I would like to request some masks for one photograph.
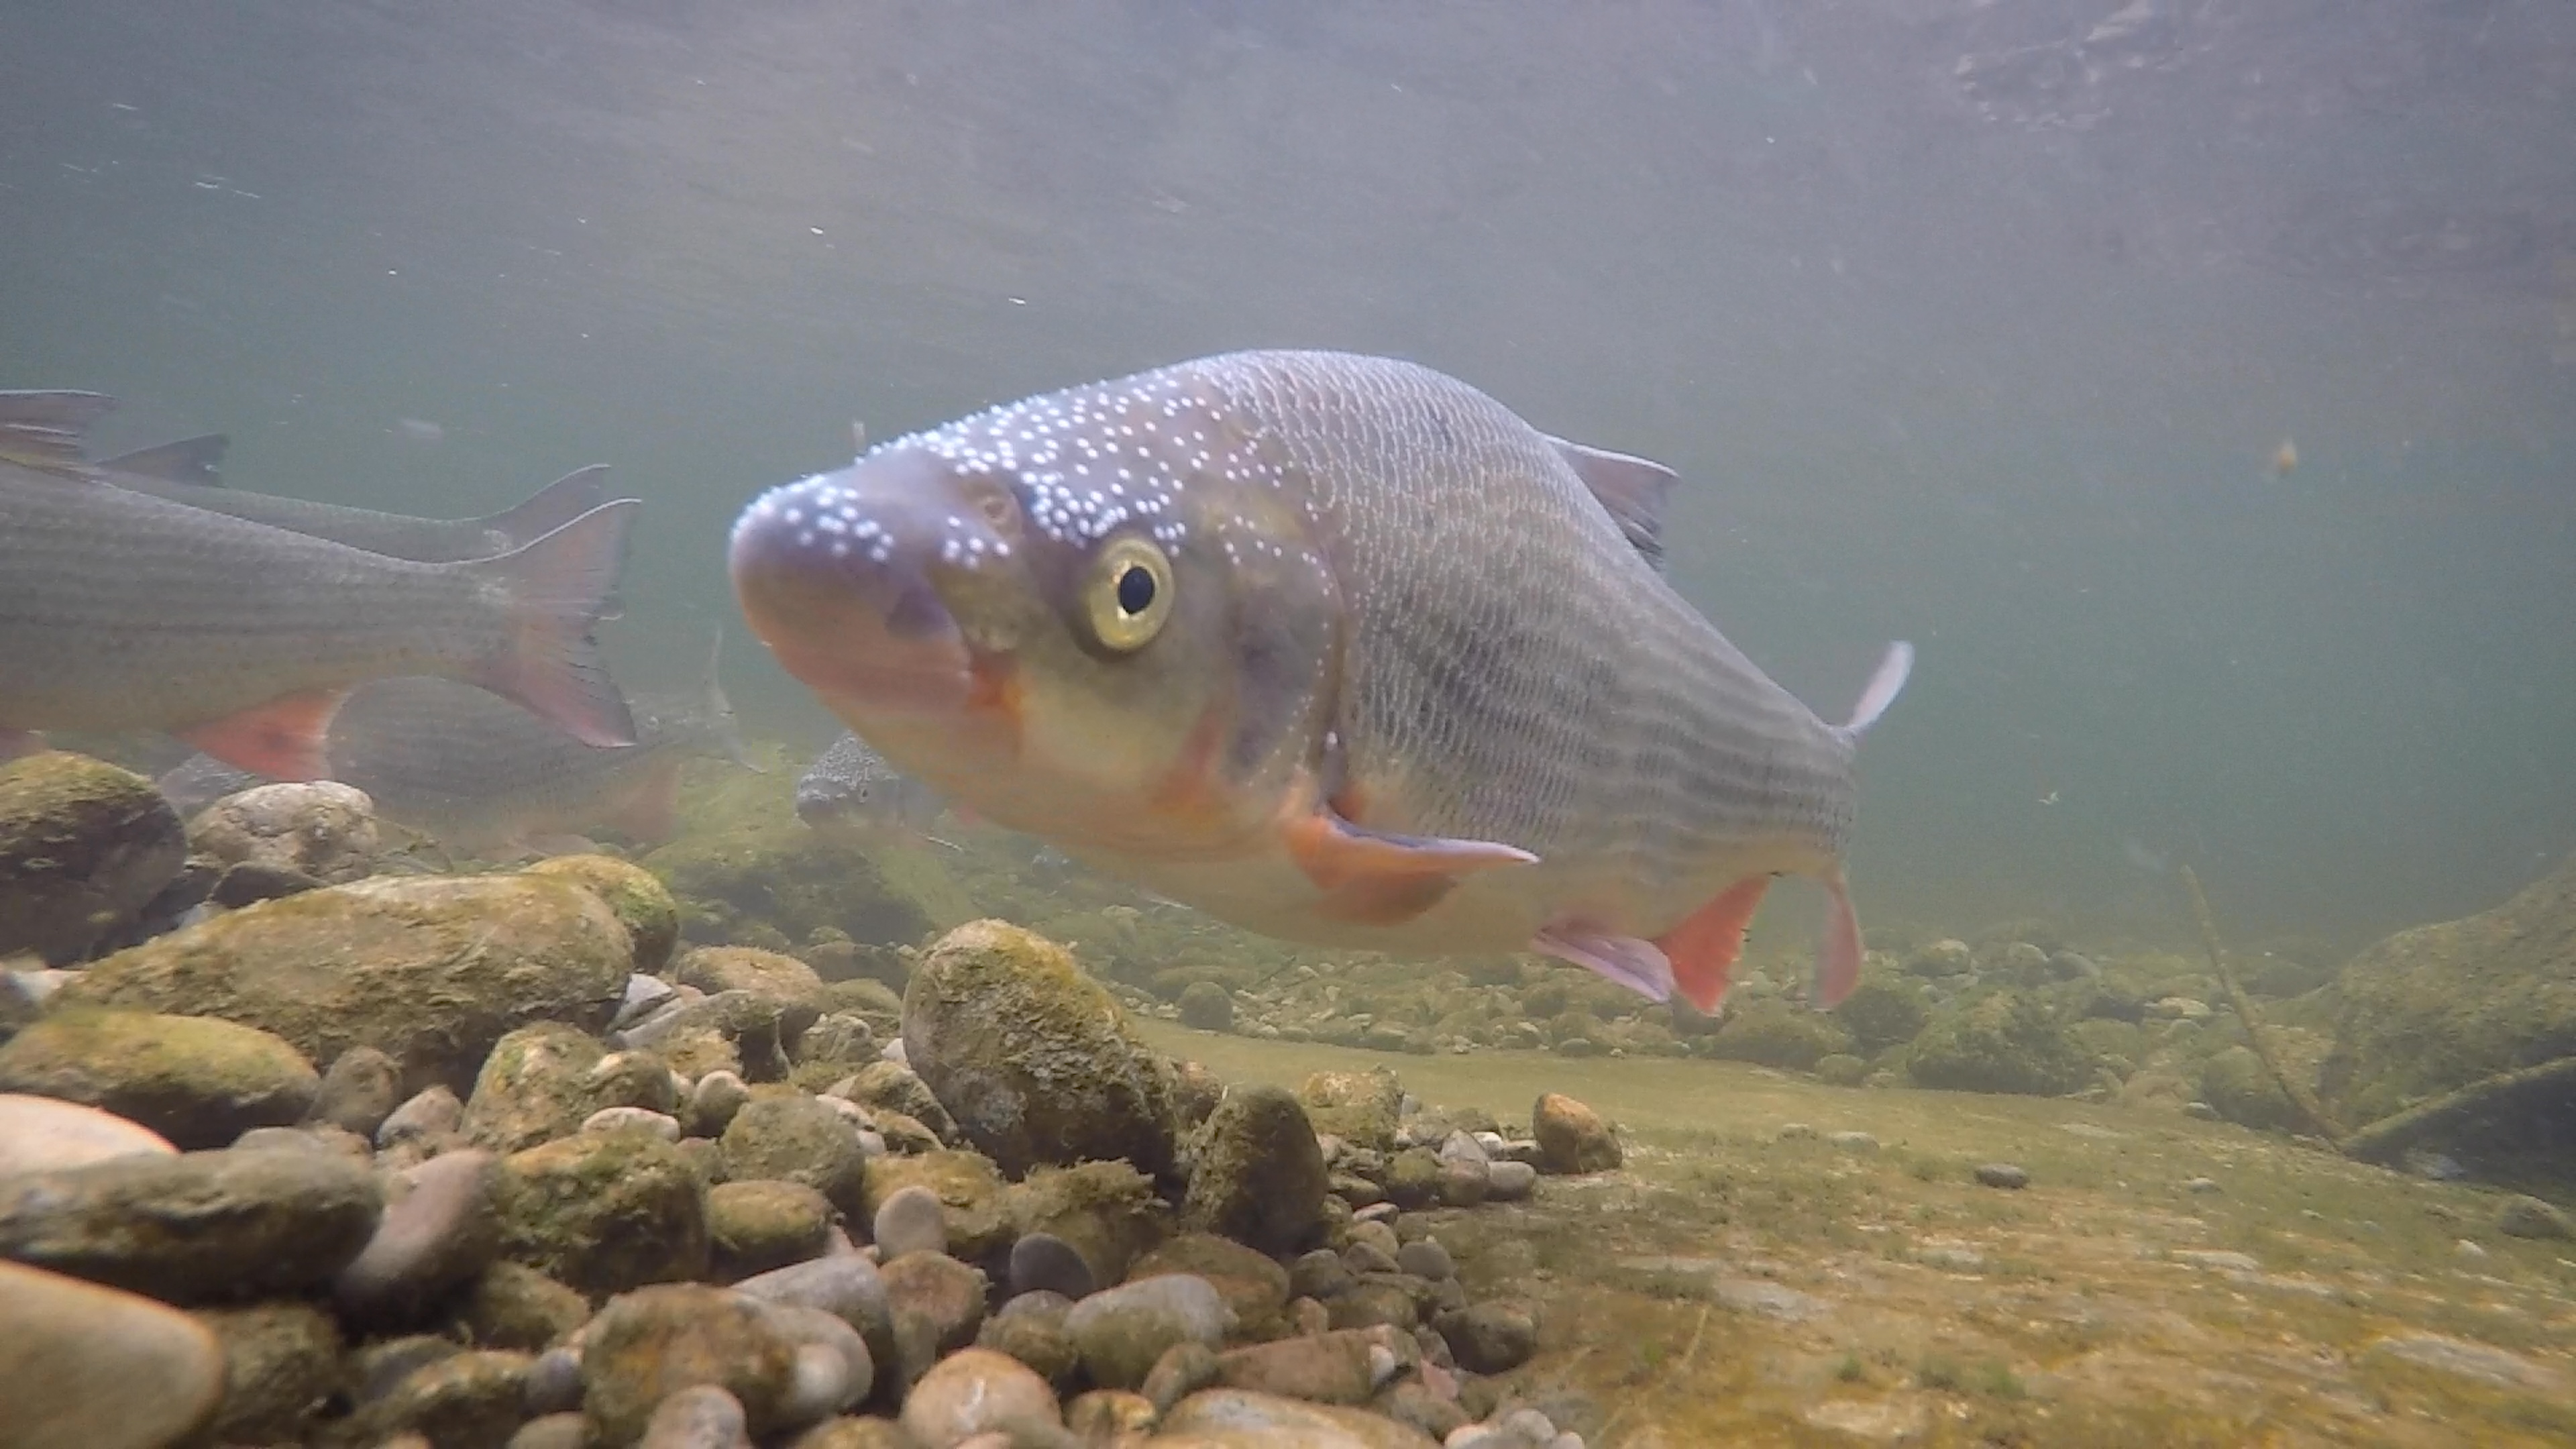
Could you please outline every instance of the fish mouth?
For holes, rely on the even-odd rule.
[[[769,491],[747,508],[732,531],[728,564],[737,600],[750,627],[789,672],[836,708],[867,713],[930,714],[952,712],[967,704],[975,686],[975,655],[921,563],[923,552],[901,518],[862,509],[844,474],[821,475]]]

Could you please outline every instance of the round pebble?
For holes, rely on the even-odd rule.
[[[1486,1170],[1489,1201],[1508,1202],[1526,1200],[1534,1190],[1538,1179],[1538,1169],[1529,1163],[1506,1160],[1490,1162]]]
[[[364,1249],[336,1277],[332,1294],[345,1315],[361,1323],[407,1320],[442,1294],[481,1273],[500,1252],[500,1227],[496,1200],[500,1179],[499,1161],[491,1152],[471,1150],[449,1153],[404,1172],[397,1181],[396,1193]]]
[[[1071,1244],[1052,1234],[1040,1232],[1023,1236],[1014,1243],[1009,1257],[1008,1284],[1012,1295],[1049,1291],[1077,1301],[1090,1295],[1097,1287],[1091,1267]]]
[[[748,1443],[744,1410],[732,1394],[714,1384],[700,1384],[669,1395],[653,1410],[640,1443],[640,1449],[732,1449],[735,1445]]]
[[[100,1108],[34,1095],[0,1093],[0,1175],[71,1168],[116,1157],[138,1154],[174,1155],[177,1149],[159,1134]]]
[[[889,1262],[911,1252],[945,1252],[948,1246],[944,1208],[936,1191],[917,1184],[891,1193],[880,1205],[873,1221],[873,1238],[880,1251],[880,1262]]]
[[[1435,1239],[1425,1238],[1402,1245],[1395,1258],[1400,1271],[1435,1281],[1450,1279],[1455,1276],[1455,1264],[1449,1251]]]
[[[645,1131],[666,1142],[676,1142],[681,1136],[680,1123],[675,1116],[637,1106],[623,1105],[604,1108],[592,1114],[582,1122],[580,1130],[589,1133],[629,1130]]]
[[[1974,1169],[1975,1180],[1985,1186],[2007,1190],[2016,1190],[2026,1187],[2030,1180],[2028,1172],[2016,1164],[2000,1162],[1978,1164]]]
[[[0,1438],[23,1445],[77,1445],[87,1449],[153,1449],[179,1439],[214,1413],[225,1388],[225,1353],[215,1337],[194,1319],[145,1298],[29,1267],[0,1262],[0,1325],[44,1325],[43,1333],[0,1332],[0,1398],[9,1420]]]
[[[902,1407],[901,1424],[926,1449],[953,1449],[978,1435],[990,1432],[1039,1434],[1062,1427],[1055,1392],[1033,1370],[1004,1354],[980,1348],[966,1348],[940,1361],[913,1386]]]

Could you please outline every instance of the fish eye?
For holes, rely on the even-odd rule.
[[[1093,636],[1103,647],[1123,654],[1140,649],[1159,633],[1171,612],[1174,591],[1170,562],[1161,549],[1146,539],[1129,535],[1112,541],[1096,558],[1084,596],[1085,616]]]

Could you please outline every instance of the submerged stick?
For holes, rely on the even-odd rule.
[[[2313,1131],[2340,1149],[2347,1134],[2326,1112],[2315,1096],[2286,1072],[2273,1052],[2249,999],[2225,959],[2205,895],[2193,869],[2183,865],[2179,873],[2187,888],[2206,952],[2247,1035],[2251,1048],[2289,1101],[2306,1120]]]

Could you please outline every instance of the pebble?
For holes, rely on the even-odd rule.
[[[489,1152],[469,1150],[445,1154],[399,1174],[389,1194],[391,1200],[362,1252],[338,1273],[332,1295],[345,1316],[359,1323],[408,1322],[427,1310],[440,1296],[480,1274],[499,1254],[500,1228],[496,1199],[500,1175],[499,1160]]]
[[[1489,1201],[1510,1202],[1525,1200],[1534,1192],[1539,1174],[1536,1167],[1526,1162],[1507,1160],[1489,1162],[1486,1172]]]
[[[416,1367],[358,1414],[356,1441],[379,1445],[410,1432],[442,1444],[480,1444],[504,1441],[524,1420],[525,1374],[531,1361],[525,1353],[464,1350]]]
[[[581,1355],[576,1348],[558,1345],[538,1354],[531,1364],[525,1380],[524,1404],[532,1415],[543,1416],[577,1410],[580,1406],[583,1392]]]
[[[874,1358],[857,1329],[821,1309],[782,1305],[764,1305],[770,1325],[798,1343],[795,1389],[785,1416],[792,1423],[809,1423],[848,1409],[867,1397],[875,1382]]]
[[[141,1154],[172,1156],[178,1149],[152,1130],[98,1108],[41,1096],[0,1093],[0,1175],[68,1169],[119,1157]]]
[[[914,1385],[902,1405],[901,1424],[926,1449],[952,1449],[979,1435],[991,1432],[1029,1436],[1030,1442],[1045,1443],[1040,1434],[1062,1427],[1057,1398],[1052,1388],[1032,1370],[1001,1352],[969,1347],[943,1359]]]
[[[1619,1143],[1601,1117],[1585,1104],[1560,1094],[1549,1093],[1538,1098],[1532,1113],[1533,1136],[1538,1145],[1541,1171],[1568,1175],[1614,1170],[1624,1161]]]
[[[1190,1340],[1184,1340],[1174,1344],[1162,1354],[1146,1377],[1139,1391],[1153,1407],[1157,1415],[1168,1413],[1179,1400],[1217,1381],[1221,1371],[1218,1356],[1209,1346]]]
[[[378,1149],[390,1148],[404,1143],[434,1139],[455,1133],[461,1124],[464,1108],[462,1100],[447,1086],[435,1085],[418,1093],[398,1106],[380,1124],[374,1136]]]
[[[1410,1353],[1397,1354],[1394,1345],[1400,1341],[1412,1346],[1388,1327],[1342,1329],[1234,1349],[1210,1359],[1211,1377],[1221,1377],[1226,1386],[1315,1402],[1358,1405],[1366,1402]],[[1146,1393],[1160,1404],[1166,1402],[1149,1387]]]
[[[735,1072],[719,1068],[708,1072],[697,1081],[689,1095],[687,1117],[690,1136],[720,1137],[735,1115],[750,1099],[749,1088]]]
[[[1289,1264],[1290,1291],[1293,1296],[1318,1300],[1328,1299],[1348,1289],[1355,1281],[1354,1275],[1341,1254],[1325,1248],[1320,1248],[1301,1255]]]
[[[2185,1103],[2183,1110],[2186,1115],[2195,1119],[2207,1121],[2221,1121],[2221,1115],[2215,1106],[2204,1101],[2194,1100]]]
[[[814,1258],[830,1250],[834,1210],[819,1192],[802,1184],[773,1180],[725,1182],[708,1190],[706,1215],[712,1266],[717,1277],[731,1281]]]
[[[646,1132],[665,1142],[677,1142],[681,1136],[681,1126],[676,1116],[642,1107],[622,1105],[603,1108],[584,1119],[579,1128],[580,1132],[591,1133],[633,1130]]]
[[[1418,1430],[1357,1408],[1317,1404],[1255,1391],[1222,1387],[1203,1390],[1182,1401],[1162,1423],[1161,1437],[1210,1446],[1291,1445],[1304,1449],[1405,1449],[1426,1443]]]
[[[2497,1229],[2505,1235],[2528,1239],[2567,1239],[2576,1236],[2576,1224],[2572,1224],[2567,1214],[2544,1200],[2529,1195],[2517,1195],[2506,1200],[2498,1215]]]
[[[796,1390],[797,1338],[782,1330],[763,1303],[735,1292],[696,1284],[665,1284],[642,1288],[612,1299],[582,1331],[583,1408],[598,1439],[611,1444],[630,1443],[643,1432],[657,1405],[676,1391],[702,1384],[718,1384],[739,1403],[751,1432],[763,1437],[796,1424],[788,1412]]]
[[[735,1291],[763,1301],[816,1308],[829,1313],[856,1328],[880,1358],[891,1355],[893,1343],[893,1315],[888,1290],[876,1265],[863,1257],[851,1254],[823,1257],[762,1273],[734,1284]]]
[[[1448,1250],[1435,1239],[1424,1238],[1413,1242],[1403,1244],[1395,1257],[1399,1271],[1436,1281],[1454,1278],[1456,1270],[1454,1262]]]
[[[213,1416],[226,1387],[225,1353],[215,1336],[189,1316],[142,1297],[30,1267],[0,1261],[0,1325],[45,1325],[43,1333],[0,1331],[0,1403],[8,1407],[0,1439],[28,1446],[60,1445],[94,1449],[156,1449],[181,1438]]]
[[[2030,1180],[2028,1172],[2016,1164],[2000,1162],[1978,1164],[1973,1171],[1976,1182],[1989,1187],[2007,1190],[2017,1190],[2026,1187]]]
[[[876,1211],[873,1224],[873,1239],[880,1251],[880,1262],[889,1262],[913,1252],[946,1253],[948,1245],[944,1208],[936,1191],[918,1184],[901,1188],[885,1198]]]
[[[556,1412],[533,1418],[521,1425],[506,1443],[503,1449],[589,1449],[588,1426],[583,1416],[576,1412]]]
[[[2221,1185],[2214,1179],[2204,1176],[2187,1179],[2182,1185],[2189,1192],[2195,1194],[2213,1194],[2221,1191]]]
[[[312,1119],[372,1139],[387,1117],[402,1103],[399,1066],[378,1048],[360,1045],[343,1050],[322,1075],[312,1110]]]
[[[919,1323],[938,1352],[948,1352],[972,1342],[983,1321],[987,1296],[987,1282],[982,1272],[942,1253],[914,1252],[882,1265],[880,1272],[894,1315],[899,1344],[907,1320]]]
[[[224,1151],[118,1157],[75,1168],[0,1178],[0,1255],[181,1303],[298,1292],[325,1285],[368,1244],[383,1207],[382,1190],[373,1172],[334,1154]]]
[[[1831,1146],[1839,1150],[1866,1153],[1879,1151],[1881,1143],[1873,1134],[1864,1131],[1846,1130],[1828,1134],[1825,1140]]]
[[[1052,1292],[1075,1302],[1089,1296],[1098,1287],[1089,1264],[1071,1244],[1052,1234],[1040,1232],[1023,1235],[1013,1244],[1008,1261],[1007,1280],[1011,1294],[1024,1295],[1034,1292]]]
[[[702,1384],[675,1392],[655,1407],[639,1445],[642,1449],[749,1449],[744,1409],[732,1395],[716,1385]]]
[[[82,1009],[55,1013],[34,1022],[0,1045],[0,1091],[23,1092],[85,1103],[147,1126],[184,1150],[223,1147],[254,1127],[288,1125],[304,1119],[317,1093],[320,1077],[292,1045],[271,1033],[209,1017]]]
[[[1233,1325],[1233,1315],[1208,1280],[1189,1274],[1164,1274],[1098,1292],[1077,1303],[1066,1323],[1095,1382],[1103,1387],[1134,1388],[1142,1383],[1160,1356],[1174,1343],[1190,1339],[1214,1349]]]
[[[1441,1314],[1434,1325],[1460,1367],[1477,1374],[1499,1374],[1515,1369],[1532,1357],[1537,1347],[1537,1322],[1528,1309],[1516,1304],[1498,1301],[1476,1304],[1457,1312]]]
[[[230,1445],[301,1443],[313,1435],[315,1417],[342,1387],[342,1334],[332,1316],[305,1301],[281,1300],[232,1309],[199,1310],[190,1316],[217,1336],[226,1364],[226,1387],[218,1414],[202,1436],[211,1443]]]

